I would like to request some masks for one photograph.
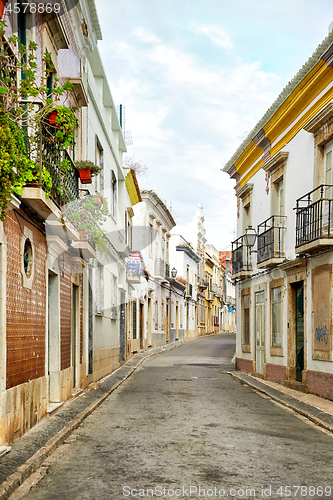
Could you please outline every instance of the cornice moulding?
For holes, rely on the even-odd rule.
[[[310,133],[314,133],[323,125],[329,121],[329,119],[333,117],[333,102],[331,102],[327,105],[313,118],[304,126],[304,130]]]
[[[242,198],[252,191],[253,189],[254,184],[252,183],[247,183],[236,193],[237,197]]]
[[[262,167],[266,172],[271,172],[274,170],[283,163],[287,161],[289,154],[290,153],[286,152],[280,151],[272,158]]]

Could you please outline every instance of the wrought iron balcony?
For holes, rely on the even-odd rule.
[[[52,179],[52,183],[51,198],[60,206],[73,200],[79,198],[79,183],[78,181],[79,177],[78,172],[69,154],[68,154],[66,150],[62,158],[62,156],[54,145],[44,142],[42,146],[42,159],[43,165],[48,171]],[[65,159],[69,161],[69,166],[64,174],[61,168],[61,161]]]
[[[243,234],[239,238],[232,242],[232,279],[242,279],[251,276],[252,272],[252,269],[250,249],[245,243],[245,238]]]
[[[203,289],[208,287],[208,281],[205,277],[201,277],[200,275],[198,283],[198,287]]]
[[[333,230],[332,226],[333,212],[333,185],[322,184],[302,197],[296,200],[296,252],[300,254],[316,251],[323,247],[328,246],[333,244]]]
[[[273,215],[258,226],[257,256],[257,267],[259,268],[272,267],[279,263],[283,262],[285,257],[284,248],[284,238],[285,224],[286,216],[277,216]]]
[[[167,265],[164,260],[160,258],[156,258],[155,261],[155,266],[154,273],[155,277],[162,279],[164,279],[168,278],[167,273]]]

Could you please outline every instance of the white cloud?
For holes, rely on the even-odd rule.
[[[226,49],[230,49],[234,46],[228,34],[223,30],[222,29],[211,26],[201,26],[196,29],[196,33],[201,34],[203,34],[210,38],[210,39],[213,43]]]
[[[160,41],[160,39],[154,35],[150,33],[148,33],[143,27],[139,27],[135,29],[134,29],[132,33],[135,36],[141,40],[146,43],[155,43]]]
[[[178,223],[183,224],[191,220],[198,202],[202,203],[205,214],[207,231],[210,241],[218,247],[227,244],[231,239],[236,220],[235,198],[233,189],[234,181],[230,180],[220,170],[240,144],[239,136],[253,127],[276,97],[280,86],[280,80],[276,74],[264,71],[260,61],[242,62],[239,57],[233,58],[235,62],[228,68],[218,63],[206,65],[194,54],[179,44],[167,42],[165,38],[159,37],[151,30],[140,27],[133,30],[124,38],[113,42],[113,51],[106,51],[111,88],[115,101],[126,105],[126,129],[131,130],[134,143],[129,149],[129,154],[147,165],[149,169],[147,180],[139,179],[140,187],[155,189],[161,198],[170,200],[178,217]],[[215,31],[201,28],[203,34],[217,37],[219,44],[231,49],[232,44],[223,30]]]

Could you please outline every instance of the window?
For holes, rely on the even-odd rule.
[[[30,241],[28,238],[25,240],[24,247],[23,259],[24,263],[24,270],[25,274],[28,279],[30,278],[32,273],[33,259],[32,246]]]
[[[272,288],[271,293],[271,314],[272,320],[271,318],[272,324],[272,347],[282,347],[282,332],[281,309],[281,287],[275,287],[277,288]]]
[[[326,153],[325,158],[325,182],[326,186],[325,193],[325,197],[327,201],[325,203],[326,205],[324,213],[324,221],[326,224],[326,219],[328,219],[328,212],[330,212],[330,220],[332,220],[333,210],[332,204],[331,200],[333,199],[333,185],[333,180],[332,157],[332,150]]]
[[[166,243],[166,263],[169,263],[169,241],[167,238]]]
[[[96,314],[101,315],[103,314],[104,310],[104,267],[100,264],[98,263],[96,270]]]
[[[244,206],[243,217],[243,231],[244,233],[247,228],[247,227],[252,225],[251,220],[251,206],[250,202]]]
[[[96,176],[95,177],[95,184],[94,186],[96,190],[102,194],[103,194],[104,190],[104,181],[103,160],[103,149],[96,135],[95,144],[95,161],[96,165],[102,168],[101,172]]]
[[[113,171],[111,173],[111,195],[110,212],[112,216],[116,221],[117,219],[117,180],[115,175]]]
[[[132,245],[132,229],[131,218],[126,209],[125,214],[125,219],[124,223],[125,231],[125,242],[131,249]]]
[[[162,237],[162,243],[161,247],[162,253],[162,260],[165,261],[165,239],[166,238]]]
[[[136,301],[133,301],[132,306],[132,310],[133,328],[133,339],[137,339],[137,305]]]
[[[149,224],[149,251],[152,256],[153,253],[153,225],[151,224]]]
[[[249,304],[249,295],[243,295],[242,299],[243,317],[243,331],[242,329],[243,337],[243,342],[241,342],[245,345],[249,345],[250,343],[250,332],[249,311],[250,311]]]

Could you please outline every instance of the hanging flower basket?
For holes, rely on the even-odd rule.
[[[82,184],[91,184],[92,182],[91,177],[91,173],[90,169],[78,169],[80,180]]]
[[[102,168],[91,161],[87,160],[83,160],[75,162],[75,165],[78,170],[89,169],[91,173],[92,176],[97,175],[101,172]]]
[[[58,126],[56,122],[58,114],[56,110],[53,110],[49,115],[48,120],[50,125],[54,127]]]

